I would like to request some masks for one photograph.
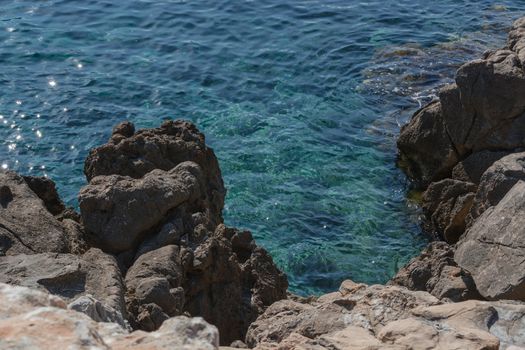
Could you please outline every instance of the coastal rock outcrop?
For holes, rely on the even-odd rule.
[[[401,287],[357,284],[351,281],[344,281],[338,292],[324,295],[313,301],[303,303],[289,300],[280,301],[272,305],[251,325],[246,338],[247,344],[259,350],[274,349],[329,349],[333,350],[354,349],[493,349],[519,349],[525,342],[525,336],[522,331],[525,326],[525,305],[501,302],[492,303],[472,300],[455,303],[443,303],[426,292],[414,292]]]

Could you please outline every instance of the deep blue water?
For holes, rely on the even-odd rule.
[[[407,181],[395,166],[395,138],[400,126],[419,105],[431,99],[437,86],[450,80],[459,63],[478,56],[487,48],[502,45],[510,22],[525,11],[524,1],[450,0],[293,1],[271,0],[253,1],[85,0],[0,0],[0,165],[27,174],[48,176],[55,180],[66,202],[75,206],[78,189],[85,183],[81,167],[89,149],[106,141],[114,124],[127,118],[140,127],[157,126],[163,118],[187,118],[197,123],[218,155],[228,189],[224,220],[230,225],[251,229],[260,244],[268,249],[280,267],[287,271],[293,292],[318,293],[336,288],[345,277],[368,283],[384,282],[408,259],[418,253],[426,241],[418,226],[418,212],[406,199]]]

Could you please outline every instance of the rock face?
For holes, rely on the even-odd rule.
[[[0,283],[0,348],[5,349],[89,349],[137,349],[188,349],[213,350],[218,349],[219,337],[217,329],[207,323],[201,318],[178,317],[167,320],[158,331],[150,333],[140,331],[130,332],[115,323],[97,323],[82,313],[67,309],[64,301],[58,297],[24,287],[12,286]]]
[[[325,295],[311,302],[303,303],[290,300],[279,301],[271,306],[251,325],[246,338],[248,344],[256,349],[342,349],[510,349],[511,347],[525,344],[525,336],[522,330],[525,325],[525,306],[502,302],[492,303],[471,300],[458,303],[443,303],[426,292],[412,292],[400,287],[390,286],[368,286],[350,281],[345,281],[338,292]]]
[[[65,207],[58,195],[54,183],[44,178],[22,177],[13,172],[0,172],[0,282],[29,287],[57,295],[67,300],[70,309],[82,312],[95,321],[116,323],[119,328],[132,328],[155,332],[158,336],[185,327],[196,333],[208,330],[200,322],[172,321],[173,317],[183,315],[201,316],[220,330],[222,343],[227,344],[244,338],[249,325],[273,302],[286,298],[287,280],[264,250],[256,245],[250,233],[226,227],[221,223],[225,192],[218,163],[212,150],[206,146],[204,137],[193,124],[181,121],[166,121],[160,128],[135,131],[134,125],[126,121],[116,126],[108,143],[91,151],[85,163],[85,172],[89,182],[79,193],[80,215]],[[148,344],[149,335],[140,332],[126,338],[132,348],[136,342]],[[49,313],[50,320],[63,321],[60,317],[70,315],[65,310]],[[179,344],[166,342],[167,347]],[[93,346],[105,347],[95,342]]]
[[[459,243],[455,255],[455,259],[459,265],[470,272],[480,293],[487,299],[512,299],[525,301],[525,270],[521,267],[525,262],[525,182],[519,181],[496,206],[485,211],[466,233]]]
[[[395,275],[389,282],[390,285],[394,285],[403,286],[411,290],[418,291],[426,291],[441,300],[448,300],[456,302],[474,299],[483,299],[477,290],[474,282],[469,272],[459,267],[454,258],[455,248],[444,242],[432,242],[428,246],[420,255],[414,258]]]

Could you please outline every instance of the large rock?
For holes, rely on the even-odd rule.
[[[29,350],[38,349],[116,349],[145,349],[218,350],[219,336],[216,328],[208,324],[201,318],[178,317],[167,320],[158,331],[150,333],[139,331],[130,333],[125,329],[114,323],[97,323],[82,313],[71,310],[67,310],[65,302],[59,298],[42,292],[22,287],[0,284],[0,348],[5,349]]]
[[[205,144],[205,138],[192,123],[184,121],[165,121],[159,128],[140,130],[136,132],[134,126],[128,122],[121,123],[115,127],[110,141],[106,144],[91,150],[86,160],[84,170],[88,181],[99,175],[118,175],[127,176],[138,179],[155,169],[169,171],[182,162],[189,161],[197,163],[203,171],[206,185],[206,196],[202,199],[207,203],[203,204],[210,212],[208,216],[218,224],[222,222],[222,211],[226,191],[224,187],[218,162],[212,149]]]
[[[508,155],[495,162],[492,166],[488,168],[482,176],[470,214],[470,221],[473,221],[489,208],[497,205],[514,185],[521,180],[525,180],[525,152]]]
[[[438,101],[433,102],[416,113],[410,122],[402,128],[398,142],[400,158],[408,175],[425,188],[430,182],[448,177],[456,164],[471,154],[486,151],[514,151],[525,146],[525,105],[522,100],[525,95],[525,74],[522,63],[525,34],[523,27],[523,20],[519,20],[513,25],[507,46],[503,49],[487,52],[483,58],[466,63],[457,71],[455,84],[444,87],[440,92]]]
[[[69,251],[70,245],[68,233],[61,223],[47,209],[44,203],[31,189],[21,176],[11,171],[0,171],[0,255],[29,254],[49,252],[65,253]]]
[[[270,305],[275,301],[286,298],[287,281],[285,276],[275,267],[270,256],[262,249],[256,246],[250,234],[226,228],[222,224],[212,236],[194,249],[182,246],[170,245],[145,253],[136,260],[126,274],[127,298],[128,310],[134,326],[146,330],[152,330],[158,328],[162,322],[170,317],[187,312],[192,315],[199,315],[218,327],[221,335],[221,343],[228,344],[235,340],[242,339],[250,323]]]
[[[11,256],[0,257],[0,282],[23,286],[41,290],[57,295],[71,302],[80,296],[91,295],[105,305],[118,312],[125,317],[126,313],[124,301],[124,288],[119,269],[113,257],[93,248],[81,256],[70,254],[45,253],[28,255],[22,254]]]
[[[479,217],[458,243],[455,258],[459,266],[469,271],[472,275],[478,290],[482,296],[490,300],[499,299],[512,299],[525,301],[525,269],[521,268],[525,263],[525,182],[519,181],[496,206],[488,209]]]
[[[482,176],[487,169],[500,159],[510,154],[509,150],[500,152],[496,151],[480,151],[482,152],[477,152],[470,155],[466,158],[458,163],[453,169],[452,174],[452,179],[479,185]]]
[[[429,183],[443,178],[449,176],[453,168],[460,159],[447,133],[445,124],[442,117],[441,106],[441,102],[434,102],[429,105],[416,112],[408,124],[402,127],[397,143],[398,148],[400,152],[400,165],[407,173],[410,178],[417,182],[419,186],[426,187]]]
[[[421,254],[414,258],[406,265],[387,283],[393,285],[403,286],[411,290],[426,291],[441,300],[450,300],[455,302],[473,299],[482,299],[469,272],[458,266],[454,259],[454,248],[447,243],[438,241],[430,243]]]
[[[368,286],[345,281],[338,292],[327,294],[313,301],[302,303],[290,300],[280,301],[274,304],[250,326],[246,339],[248,344],[258,350],[275,349],[349,350],[358,349],[465,349],[488,350],[507,349],[524,344],[525,305],[499,302],[468,301],[442,304],[426,292],[411,292],[403,288],[391,286]]]
[[[165,171],[157,169],[153,170],[140,179],[135,179],[125,176],[114,175],[106,176],[97,176],[86,186],[82,189],[79,195],[79,201],[81,213],[86,230],[98,238],[100,246],[109,251],[118,253],[129,250],[137,246],[140,240],[165,219],[170,211],[184,204],[197,205],[196,201],[200,198],[204,180],[201,169],[195,162],[183,162],[169,171]],[[201,208],[203,212],[207,208]]]

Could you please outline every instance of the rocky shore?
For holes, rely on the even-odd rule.
[[[159,128],[138,130],[128,121],[115,126],[109,142],[92,150],[85,162],[84,170],[88,184],[79,191],[80,214],[62,204],[51,179],[23,176],[7,170],[0,173],[0,349],[215,349],[220,348],[291,349],[525,349],[525,18],[514,22],[505,48],[485,53],[483,58],[465,64],[458,70],[455,84],[443,88],[437,100],[419,110],[402,130],[398,142],[401,166],[423,192],[422,206],[427,219],[424,227],[436,240],[404,267],[387,285],[365,285],[346,280],[337,291],[318,297],[302,298],[287,293],[288,281],[265,250],[257,246],[249,232],[224,226],[222,212],[226,192],[216,157],[195,125],[184,121],[165,121]]]

